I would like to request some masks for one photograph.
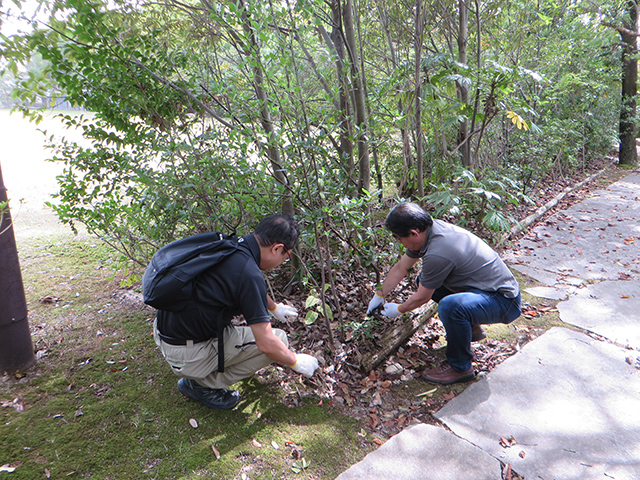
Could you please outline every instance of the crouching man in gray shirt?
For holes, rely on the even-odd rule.
[[[449,364],[424,371],[422,375],[425,380],[435,383],[448,384],[472,380],[475,376],[472,364],[471,342],[486,338],[481,324],[510,323],[521,315],[519,285],[511,272],[496,252],[487,244],[469,231],[440,220],[434,220],[418,205],[411,203],[401,203],[392,209],[385,221],[385,226],[406,250],[401,259],[392,267],[382,285],[376,292],[368,307],[367,314],[382,306],[382,315],[392,318],[424,305],[431,299],[438,303],[438,314],[446,330],[447,342],[446,357]],[[385,303],[384,297],[392,291],[406,275],[408,271],[421,257],[422,267],[417,291],[402,304]]]

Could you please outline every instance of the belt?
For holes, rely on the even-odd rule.
[[[190,342],[194,344],[200,343],[211,339],[193,340],[180,339],[176,338],[167,336],[162,334],[158,331],[157,333],[159,338],[164,342],[168,344],[178,346],[182,345],[186,345]]]

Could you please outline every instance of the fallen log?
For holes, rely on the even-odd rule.
[[[360,363],[361,371],[368,372],[378,367],[382,362],[399,348],[406,343],[417,330],[424,325],[434,316],[437,311],[437,304],[431,300],[418,314],[414,313],[409,313],[402,315],[396,325],[382,333],[378,340],[382,347],[375,352],[364,355]]]

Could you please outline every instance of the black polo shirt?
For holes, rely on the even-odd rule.
[[[171,337],[181,339],[204,340],[218,336],[217,321],[220,314],[226,327],[234,316],[242,314],[249,325],[270,321],[267,304],[267,290],[264,276],[260,268],[260,249],[254,235],[248,235],[239,240],[239,249],[217,265],[207,270],[197,279],[195,289],[195,302],[180,312],[157,311],[157,327],[162,334]]]

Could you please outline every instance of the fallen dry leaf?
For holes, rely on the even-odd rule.
[[[499,444],[504,448],[508,448],[516,444],[516,442],[515,437],[511,436],[506,438],[501,436]]]
[[[220,460],[221,456],[219,452],[216,448],[215,445],[211,445],[211,447],[215,455],[217,460]]]
[[[255,439],[252,439],[252,445],[257,448],[261,448],[262,446],[262,444]]]
[[[416,396],[420,397],[421,396],[428,396],[432,394],[437,391],[437,387],[432,389],[421,393],[416,395]]]
[[[54,297],[50,295],[46,295],[48,296],[43,297],[39,300],[41,304],[42,303],[50,303],[48,304],[57,303],[61,301],[61,299],[60,298]]]

